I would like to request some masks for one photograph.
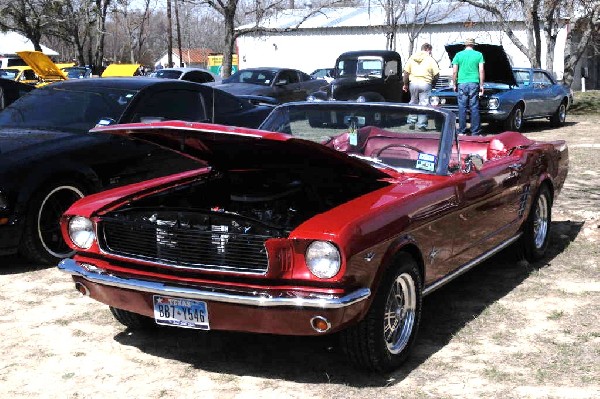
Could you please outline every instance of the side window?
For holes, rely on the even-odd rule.
[[[222,115],[225,114],[229,114],[239,112],[243,107],[242,103],[236,98],[232,96],[225,92],[219,90],[215,90],[214,93],[215,99],[215,103],[219,105],[215,109],[215,113]]]
[[[549,76],[543,72],[537,71],[535,72],[534,73],[534,81],[535,83],[540,84],[549,85],[553,83]]]
[[[192,90],[165,90],[151,95],[147,95],[138,105],[133,115],[132,122],[137,122],[163,120],[178,120],[199,122],[207,119],[204,109],[202,98],[200,93]]]
[[[203,83],[210,82],[214,81],[213,77],[209,74],[204,72],[198,71],[191,71],[184,75],[183,79],[186,80],[198,83]]]
[[[298,83],[298,80],[299,82],[298,76],[294,71],[286,70],[279,72],[277,79],[277,82],[284,80],[288,83],[285,84]]]

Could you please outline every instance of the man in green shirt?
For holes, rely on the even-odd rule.
[[[479,108],[479,96],[483,95],[484,89],[484,61],[482,53],[473,49],[477,44],[474,39],[470,38],[465,41],[465,49],[457,53],[452,61],[453,67],[453,75],[454,89],[458,94],[459,120],[459,134],[466,134],[467,108],[470,113],[471,135],[479,135],[481,132]]]

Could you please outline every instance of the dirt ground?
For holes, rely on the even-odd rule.
[[[216,332],[204,332],[165,328],[149,333],[130,332],[113,319],[106,306],[77,294],[69,277],[53,267],[34,266],[17,257],[0,257],[0,396],[8,398],[102,398],[107,397],[158,398],[472,398],[600,398],[600,156],[600,116],[590,117],[569,117],[566,127],[551,130],[545,121],[526,124],[526,136],[542,140],[567,139],[570,147],[571,167],[564,190],[554,206],[550,250],[546,259],[533,265],[517,261],[507,250],[425,298],[420,335],[412,356],[403,368],[389,375],[372,375],[353,370],[345,359],[333,337],[303,338]]]

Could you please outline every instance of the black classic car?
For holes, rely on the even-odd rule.
[[[190,160],[151,145],[110,136],[89,133],[90,128],[118,123],[175,120],[191,122],[207,122],[256,128],[273,108],[265,105],[258,106],[205,85],[184,81],[147,78],[92,78],[69,80],[36,89],[12,104],[0,113],[0,254],[20,252],[29,259],[39,262],[53,262],[72,253],[61,237],[58,221],[60,215],[76,200],[89,193],[99,191],[107,187],[134,182],[175,172],[190,167]]]
[[[275,104],[288,102],[305,100],[309,94],[328,84],[324,79],[314,79],[309,75],[299,70],[283,68],[250,68],[241,70],[225,79],[223,79],[221,83],[213,86],[235,95],[252,96],[260,97],[263,101]]]
[[[362,102],[380,102],[384,101],[395,102],[408,102],[410,96],[402,90],[402,65],[400,56],[396,51],[373,50],[343,52],[336,61],[333,81],[321,90],[313,93],[307,98],[309,101],[346,100]]]
[[[521,131],[524,120],[547,118],[554,127],[564,124],[572,97],[569,88],[557,82],[550,72],[542,69],[521,67],[513,68],[502,46],[491,44],[479,44],[474,48],[483,54],[485,62],[484,66],[485,72],[484,94],[480,99],[480,110],[481,120],[511,131]],[[431,105],[442,107],[458,113],[457,95],[451,86],[432,91],[429,101]],[[450,59],[453,59],[456,53],[464,48],[463,43],[446,45],[446,50]]]

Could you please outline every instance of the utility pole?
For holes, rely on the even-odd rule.
[[[171,6],[171,0],[167,0],[167,8],[168,30],[168,66],[169,68],[173,66],[172,54],[173,50],[172,35],[172,27]]]
[[[177,0],[174,0],[175,12],[176,19],[177,33],[177,40],[180,63],[179,67],[183,67],[184,65],[183,57],[182,53],[181,38],[180,23],[178,9],[178,4]],[[188,58],[188,64],[190,60]]]

